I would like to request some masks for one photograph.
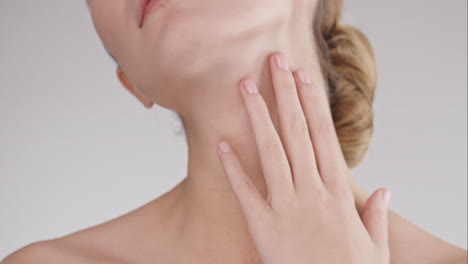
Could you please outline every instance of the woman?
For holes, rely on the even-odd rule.
[[[163,1],[158,6],[135,0],[89,0],[88,4],[98,33],[106,47],[118,63],[118,76],[124,86],[148,108],[154,103],[176,111],[183,121],[189,148],[188,177],[169,192],[142,207],[111,221],[54,240],[35,243],[12,254],[3,263],[347,263],[389,263],[390,255],[392,263],[466,263],[466,251],[448,244],[428,234],[391,212],[387,216],[386,203],[388,195],[385,189],[378,190],[370,198],[354,181],[349,170],[363,159],[372,131],[372,102],[376,79],[376,72],[371,47],[359,30],[340,24],[341,1],[333,0],[231,0]],[[276,55],[281,57],[276,65]]]

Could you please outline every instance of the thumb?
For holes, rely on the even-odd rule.
[[[377,246],[382,247],[388,248],[388,206],[390,198],[390,190],[382,188],[374,192],[367,201],[362,212],[362,221],[372,239]]]

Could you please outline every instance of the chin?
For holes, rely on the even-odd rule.
[[[122,0],[116,1],[116,5],[112,5],[115,12],[111,14],[104,12],[111,2],[96,1],[92,6],[96,29],[104,45],[116,59],[133,86],[155,103],[167,108],[174,109],[174,98],[180,97],[182,93],[189,93],[193,94],[192,87],[202,87],[208,81],[217,81],[228,74],[237,76],[240,71],[239,66],[247,54],[251,54],[254,46],[258,49],[258,45],[250,45],[252,39],[257,39],[267,32],[277,30],[278,16],[265,12],[265,6],[271,7],[272,2],[240,0],[236,1],[220,0],[202,0],[182,2],[174,1],[154,11],[150,16],[146,17],[141,28],[137,26],[131,14],[128,3]],[[213,80],[206,80],[209,76]]]

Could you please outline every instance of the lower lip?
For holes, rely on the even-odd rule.
[[[143,0],[142,4],[141,17],[140,27],[142,27],[146,18],[148,15],[150,13],[157,8],[162,4],[163,0]]]

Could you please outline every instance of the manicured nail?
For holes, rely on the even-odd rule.
[[[229,144],[228,144],[224,142],[223,142],[219,144],[219,148],[223,153],[227,153],[230,152],[231,148],[230,148]]]
[[[382,193],[382,199],[386,202],[387,206],[389,205],[390,197],[391,195],[389,190],[384,190]]]
[[[275,53],[275,61],[278,67],[283,70],[286,71],[290,70],[289,69],[288,63],[285,55],[281,53],[277,53],[276,55]]]
[[[306,70],[302,69],[301,69],[297,71],[299,72],[298,73],[300,81],[304,84],[310,84],[311,82],[310,76],[308,72]]]
[[[256,84],[252,79],[248,79],[243,82],[243,84],[244,90],[249,94],[256,94],[258,93],[258,89]]]

